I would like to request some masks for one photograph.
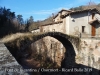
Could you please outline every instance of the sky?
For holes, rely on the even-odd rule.
[[[5,6],[8,10],[8,8],[11,9],[12,12],[15,12],[16,15],[20,15],[18,14],[22,15],[24,20],[29,19],[30,16],[33,16],[34,20],[35,21],[39,20],[43,20],[51,16],[53,14],[51,13],[56,13],[62,9],[69,9],[73,7],[81,6],[82,5],[86,5],[89,1],[97,3],[97,4],[100,3],[100,0],[0,0],[0,6],[3,7]]]

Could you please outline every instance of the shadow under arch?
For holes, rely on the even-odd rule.
[[[56,35],[46,35],[52,37],[56,39],[62,43],[66,50],[65,53],[65,57],[63,61],[62,62],[61,67],[65,68],[63,67],[67,68],[65,67],[70,67],[74,66],[75,60],[75,56],[76,56],[74,48],[71,42],[66,38],[62,36]],[[46,36],[45,35],[45,37],[46,37]],[[66,60],[67,60],[67,61],[66,62]]]
[[[63,61],[61,63],[61,67],[66,68],[73,67],[75,63],[75,58],[76,54],[73,46],[69,39],[69,36],[65,34],[58,32],[49,32],[45,33],[42,35],[37,36],[34,41],[28,44],[27,45],[26,47],[32,43],[33,43],[37,41],[38,41],[38,40],[48,36],[52,37],[56,39],[60,42],[62,43],[66,50],[65,53],[65,57]],[[67,36],[67,37],[66,38],[66,36]]]

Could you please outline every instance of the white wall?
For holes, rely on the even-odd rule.
[[[85,33],[82,34],[87,34],[91,35],[92,31],[92,26],[88,23],[91,21],[93,21],[92,18],[92,14],[91,12],[89,16],[88,17],[88,12],[84,12],[82,13],[72,14],[68,17],[70,18],[66,17],[66,23],[67,21],[66,26],[67,24],[66,30],[67,30],[68,30],[68,28],[70,28],[69,29],[69,33],[68,31],[66,32],[68,33],[71,35],[79,35],[77,34],[82,33],[82,26],[85,26],[85,31],[84,29]],[[100,34],[99,31],[100,33],[100,24],[96,24],[96,34]],[[95,14],[94,21],[96,19],[96,16],[100,21],[100,15],[99,14]],[[69,25],[70,26],[68,27],[68,23]],[[69,18],[69,22],[68,21]]]
[[[70,15],[69,20],[69,34],[74,35],[79,33],[80,32],[81,34],[82,30],[82,26],[85,26],[85,33],[87,34],[91,34],[91,30],[90,29],[91,25],[88,24],[88,12],[86,12],[82,13],[74,14]],[[66,20],[67,20],[67,19],[66,18]]]
[[[70,34],[69,31],[70,31],[69,27],[70,23],[69,24],[70,17],[68,15],[66,18],[66,28],[65,26],[66,30],[66,34]]]

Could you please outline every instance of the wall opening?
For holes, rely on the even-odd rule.
[[[86,32],[85,31],[85,26],[82,26],[82,33]]]
[[[51,50],[52,48],[52,43],[51,45]]]

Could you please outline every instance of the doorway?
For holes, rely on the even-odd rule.
[[[91,25],[92,26],[92,30],[91,34],[92,32],[91,36],[95,36],[96,31],[95,26],[96,25]]]

